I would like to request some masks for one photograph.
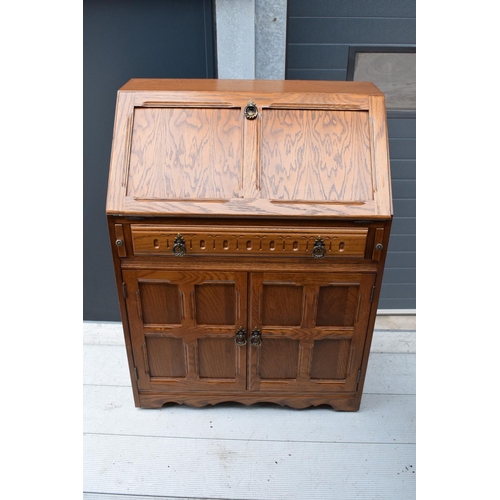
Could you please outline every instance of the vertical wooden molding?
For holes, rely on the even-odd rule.
[[[195,291],[194,289],[190,291],[191,309],[191,319],[192,319],[194,323],[196,319],[196,306]]]
[[[144,368],[147,375],[150,376],[150,370],[148,356],[147,352],[146,343],[144,343],[146,342],[142,343],[142,348],[144,363]]]
[[[189,374],[191,369],[190,364],[190,353],[189,344],[185,342],[183,344],[184,351],[185,365],[186,370],[185,375],[186,379],[189,379]]]
[[[236,323],[239,323],[240,321],[241,311],[240,307],[241,299],[239,290],[236,290],[235,293],[235,297],[236,305],[235,303],[236,311],[235,317],[236,319]],[[238,325],[234,325],[237,327],[238,327]]]
[[[122,186],[125,190],[125,194],[127,193],[129,172],[130,166],[131,149],[134,117],[134,108],[131,113],[127,118],[126,139],[124,158],[123,163]]]
[[[110,165],[106,206],[107,212],[120,212],[123,208],[126,191],[126,177],[125,168],[127,164],[127,158],[130,158],[130,136],[132,132],[133,120],[131,117],[134,111],[134,93],[124,92],[119,92],[117,96],[117,100]],[[126,133],[122,132],[126,129]]]
[[[181,314],[181,321],[184,321],[186,318],[185,299],[184,292],[182,291],[180,291],[180,296]]]
[[[356,313],[355,323],[358,323],[359,321],[360,315],[361,305],[363,301],[363,296],[361,292],[358,295],[358,297]]]
[[[313,285],[305,285],[304,288],[302,308],[301,328],[313,328],[315,327],[317,311],[317,303],[319,292],[319,286]]]
[[[259,175],[257,171],[257,149],[259,122],[259,118],[253,120],[245,119],[244,130],[244,147],[243,178],[243,197],[249,199],[259,198],[260,196],[257,179]],[[258,107],[260,105],[256,103]],[[259,112],[261,111],[259,107]]]
[[[193,381],[198,380],[199,368],[198,358],[197,339],[185,340],[186,352],[186,357],[187,361],[186,366],[187,373],[186,374],[186,380]]]
[[[243,110],[240,106],[240,116],[242,121],[241,128],[241,153],[240,164],[241,166],[239,184],[239,197],[244,199],[245,195],[245,157],[246,129],[246,121]]]
[[[263,292],[261,288],[258,293],[258,311],[257,309],[258,315],[258,322],[259,324],[262,323],[263,302]],[[254,325],[250,327],[252,328],[258,325]]]
[[[306,383],[310,381],[310,377],[312,361],[312,355],[314,344],[314,340],[301,340],[299,344],[299,357],[298,364],[299,362],[297,381],[300,383]]]
[[[141,290],[137,289],[135,294],[136,296],[136,303],[138,315],[141,322],[142,323],[143,323],[142,308],[141,302],[140,291]]]
[[[261,167],[261,156],[262,134],[262,107],[259,111],[259,114],[256,120],[256,135],[257,141],[256,145],[255,158],[256,184],[256,188],[259,193],[261,190],[261,174],[262,176]]]
[[[372,154],[372,173],[374,184],[375,213],[385,215],[392,215],[393,212],[392,205],[390,170],[388,151],[388,136],[386,124],[386,117],[385,100],[383,96],[370,96],[369,101],[370,105],[369,114]]]
[[[349,358],[347,368],[347,378],[350,376],[352,369],[353,362],[355,350],[355,346],[351,344],[351,346]]]
[[[308,325],[308,317],[309,319],[308,309],[309,299],[306,287],[303,288],[302,300],[301,309],[302,307],[301,314],[301,322],[300,327],[305,329]]]

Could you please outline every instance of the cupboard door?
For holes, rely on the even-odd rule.
[[[247,322],[246,311],[246,273],[214,272],[147,271],[123,271],[127,292],[127,308],[133,347],[134,361],[137,369],[139,390],[244,390],[246,386],[246,345],[237,345],[235,339],[237,330]]]
[[[252,273],[251,278],[251,302],[250,319],[253,329],[252,344],[249,348],[249,389],[255,391],[355,391],[363,352],[370,310],[371,291],[376,278],[373,274],[348,273]]]

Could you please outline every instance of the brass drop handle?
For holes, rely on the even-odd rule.
[[[241,326],[238,331],[236,333],[235,339],[235,343],[239,346],[245,346],[247,343],[246,333],[244,329]]]
[[[255,119],[258,115],[258,109],[256,104],[252,101],[253,100],[249,101],[244,110],[245,117],[249,120],[251,120]]]
[[[319,235],[315,242],[312,250],[312,254],[313,258],[317,259],[321,259],[325,257],[326,253],[326,250],[325,245],[323,240]]]
[[[177,234],[176,238],[174,240],[174,244],[172,248],[172,250],[173,254],[177,257],[181,257],[185,255],[186,253],[186,248],[185,241],[181,235],[182,234]]]
[[[251,334],[250,343],[252,346],[257,347],[261,345],[262,344],[262,340],[261,331],[259,330],[255,327]]]

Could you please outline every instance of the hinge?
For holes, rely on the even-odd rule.
[[[359,383],[361,376],[361,368],[358,372],[356,383],[358,387]]]
[[[136,381],[138,381],[139,378],[138,371],[137,367],[134,367],[134,372]]]
[[[123,281],[122,286],[124,298],[127,298],[127,289],[125,281],[124,283]]]
[[[373,285],[371,292],[370,298],[370,302],[373,302],[375,294],[376,287],[374,286]]]

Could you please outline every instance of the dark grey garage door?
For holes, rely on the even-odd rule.
[[[106,192],[117,90],[131,78],[215,78],[212,0],[122,0],[118,1],[84,0],[83,4],[84,94],[83,153],[84,192],[83,224],[84,234],[83,265],[84,320],[107,321],[118,321],[120,317],[105,215]]]
[[[319,80],[348,80],[349,50],[363,45],[367,51],[376,47],[388,50],[404,50],[416,44],[415,1],[381,0],[375,2],[371,0],[315,0],[308,2],[300,0],[288,0],[288,11],[286,79]],[[393,226],[379,305],[379,309],[416,309],[416,111],[400,110],[394,111],[388,110],[388,121],[394,212]]]

